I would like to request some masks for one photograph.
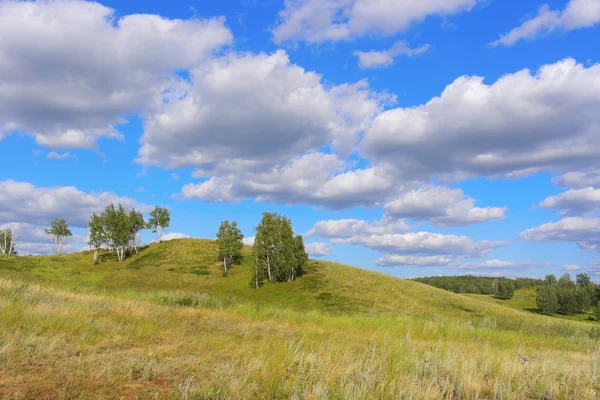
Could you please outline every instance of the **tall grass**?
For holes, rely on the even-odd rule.
[[[193,262],[179,264],[180,271],[168,271],[176,263],[166,256],[160,265],[138,264],[138,268],[107,263],[90,267],[74,255],[62,258],[66,265],[52,276],[50,265],[0,270],[5,277],[0,279],[0,399],[76,398],[263,399],[589,399],[598,398],[600,355],[597,334],[586,324],[534,315],[488,302],[331,263],[314,263],[308,275],[291,284],[269,285],[256,292],[247,286],[245,265],[235,267],[228,278],[220,276],[217,264],[208,266],[211,276],[188,274],[185,268],[196,268]],[[191,241],[143,250],[142,255],[167,248],[177,255],[176,246],[192,246],[197,242]],[[163,285],[143,280],[153,270],[163,281]]]

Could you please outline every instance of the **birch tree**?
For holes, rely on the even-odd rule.
[[[230,222],[226,220],[221,223],[217,236],[217,242],[219,249],[219,259],[223,261],[224,273],[227,274],[228,270],[228,265],[232,264],[241,257],[241,250],[244,246],[242,241],[244,236],[241,231],[237,226],[237,222]]]
[[[258,288],[258,278],[265,277],[270,282],[282,282],[291,281],[303,273],[303,267],[308,259],[302,237],[294,235],[290,219],[275,213],[264,213],[261,221],[256,228],[256,235],[253,250],[253,281],[251,285]]]
[[[14,231],[10,227],[6,227],[0,230],[0,253],[5,254],[11,255],[12,254],[16,254],[15,248],[14,237]]]
[[[148,223],[147,228],[152,230],[152,232],[156,233],[160,243],[165,234],[165,230],[169,227],[170,221],[170,211],[166,208],[157,206],[149,213],[150,217]]]
[[[140,240],[139,232],[145,228],[146,226],[142,213],[137,211],[134,209],[129,212],[127,216],[129,225],[129,246],[135,250],[136,254],[139,254],[137,246]]]
[[[104,211],[101,216],[105,241],[109,247],[111,247],[116,252],[118,261],[121,262],[124,260],[126,251],[131,238],[129,215],[120,203],[117,208],[111,203]]]
[[[93,250],[93,262],[97,263],[98,259],[97,255],[99,250],[106,240],[103,227],[103,221],[101,217],[93,213],[90,218],[89,227],[89,237],[88,244]]]
[[[72,236],[72,232],[70,230],[66,221],[61,218],[59,218],[52,221],[49,229],[45,229],[45,233],[53,237],[56,254],[62,254],[64,250],[64,243],[65,239]]]

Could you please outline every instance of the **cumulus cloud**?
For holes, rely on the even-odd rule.
[[[475,263],[456,263],[451,267],[461,270],[501,270],[505,271],[514,270],[520,270],[524,269],[537,268],[550,267],[550,264],[542,263],[533,263],[528,261],[522,262],[513,262],[494,259]]]
[[[458,180],[481,176],[501,176],[518,177],[549,169],[555,172],[578,171],[595,164],[600,154],[600,83],[600,63],[587,68],[571,59],[566,59],[554,64],[542,66],[535,75],[528,70],[505,75],[489,86],[481,77],[462,76],[445,88],[441,95],[420,106],[409,108],[396,108],[381,113],[374,121],[361,143],[365,155],[370,159],[395,165],[399,173],[410,179]]]
[[[434,255],[436,256],[422,256],[424,257],[400,255],[385,254],[384,256],[374,261],[377,266],[412,266],[423,267],[446,266],[454,261],[453,257]]]
[[[583,268],[577,265],[569,264],[565,264],[561,269],[561,270],[571,272],[583,270],[581,269]]]
[[[462,226],[491,220],[504,219],[506,207],[492,207],[480,208],[474,206],[475,200],[467,196],[459,189],[452,189],[440,186],[427,185],[421,188],[404,193],[394,200],[385,204],[384,211],[387,218],[410,218],[414,220],[423,220],[428,221],[435,225],[444,227],[457,226]]]
[[[268,169],[292,158],[331,143],[350,152],[358,134],[380,110],[380,98],[369,90],[365,82],[328,88],[321,83],[321,76],[291,63],[285,51],[279,50],[272,54],[234,54],[205,63],[190,71],[190,83],[183,92],[166,102],[161,111],[147,116],[138,161],[145,165],[164,166],[170,168],[197,167],[203,175],[232,172],[250,168],[255,170]]]
[[[150,211],[150,206],[138,203],[133,199],[125,197],[120,197],[112,193],[107,192],[90,194],[83,192],[72,186],[58,187],[38,187],[26,182],[18,182],[11,180],[6,181],[0,181],[0,223],[9,223],[13,222],[33,224],[47,226],[54,218],[64,218],[71,226],[82,227],[87,227],[90,215],[94,212],[98,213],[102,211],[104,207],[110,203],[121,203],[124,207],[133,208],[142,211]]]
[[[211,53],[232,41],[232,33],[225,27],[223,18],[180,20],[142,14],[116,16],[114,10],[97,3],[74,0],[50,1],[0,1],[0,115],[0,138],[14,132],[24,132],[33,136],[38,144],[50,148],[94,148],[99,138],[121,138],[114,125],[124,122],[124,116],[143,112],[162,102],[161,93],[178,85],[173,71],[192,67],[208,57]]]
[[[306,237],[314,236],[326,238],[348,238],[361,235],[382,234],[406,231],[411,228],[402,220],[390,221],[392,220],[382,220],[371,223],[363,220],[351,219],[342,219],[340,220],[325,220],[317,222],[305,235]]]
[[[184,233],[179,233],[174,232],[166,234],[162,237],[162,241],[168,241],[173,240],[190,238],[190,236]],[[153,241],[155,242],[159,240],[157,239]]]
[[[20,255],[35,255],[50,254],[55,252],[53,240],[50,236],[46,234],[44,230],[47,227],[34,224],[26,223],[14,223],[0,224],[0,228],[9,227],[12,231],[14,236],[15,248]],[[81,250],[85,245],[85,236],[75,233],[72,236],[66,239],[64,249],[65,252],[75,252]]]
[[[391,66],[393,63],[395,58],[402,55],[411,57],[425,52],[429,49],[430,45],[428,44],[413,49],[407,46],[407,45],[403,40],[395,44],[392,48],[380,51],[355,51],[353,54],[358,57],[358,64],[360,69],[371,69]]]
[[[600,170],[587,170],[589,171],[569,172],[560,176],[553,178],[553,182],[558,185],[564,187],[570,187],[578,189],[589,187],[600,187]]]
[[[394,183],[394,179],[385,168],[377,167],[353,170],[346,170],[346,164],[336,155],[316,152],[304,155],[262,172],[246,168],[237,169],[223,176],[214,176],[199,184],[191,183],[184,186],[181,192],[184,199],[200,199],[213,202],[233,202],[248,198],[253,198],[259,201],[269,201],[289,204],[298,203],[310,204],[332,209],[346,208],[361,205],[375,206],[384,198],[395,192],[399,186]]]
[[[599,251],[600,249],[600,218],[590,217],[568,217],[556,222],[547,223],[534,228],[528,229],[521,233],[521,237],[526,240],[547,242],[554,241],[563,241],[576,243],[580,248]]]
[[[591,187],[580,189],[572,189],[554,196],[550,196],[543,200],[539,205],[541,208],[560,209],[562,215],[573,215],[589,213],[600,208],[600,189],[595,189]]]
[[[311,256],[316,257],[321,257],[325,256],[329,254],[331,250],[331,246],[327,243],[323,242],[314,242],[305,245],[306,252]]]
[[[494,46],[502,45],[506,46],[510,46],[523,39],[533,39],[543,34],[547,34],[557,30],[568,31],[581,28],[592,27],[600,22],[600,0],[570,0],[563,11],[553,10],[547,5],[542,6],[535,17],[528,19],[519,26],[513,29],[506,34],[501,35],[499,39],[491,43]]]
[[[347,238],[335,238],[330,241],[333,243],[344,243],[361,245],[365,247],[393,254],[426,256],[433,255],[445,255],[451,257],[480,257],[486,255],[494,249],[508,244],[504,242],[482,241],[476,241],[466,236],[449,235],[427,232],[412,232],[403,234],[383,234],[361,235],[354,236]]]
[[[248,237],[244,237],[242,240],[243,244],[247,246],[253,246],[255,241],[255,236],[252,236]]]
[[[347,40],[369,34],[374,33],[385,35],[393,35],[410,27],[413,23],[421,21],[430,16],[435,15],[446,16],[470,10],[477,4],[479,0],[426,0],[417,2],[369,0],[286,0],[284,9],[279,14],[279,20],[273,31],[273,37],[276,44],[288,41],[305,41],[309,43],[319,43],[327,41],[336,41]]]

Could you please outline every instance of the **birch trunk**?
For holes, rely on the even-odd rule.
[[[269,282],[272,282],[271,276],[270,261],[269,256],[265,257],[267,258],[267,268],[269,280]]]

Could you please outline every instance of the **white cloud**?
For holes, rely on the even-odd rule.
[[[0,223],[26,223],[47,226],[54,218],[64,218],[71,226],[86,227],[90,216],[93,212],[100,213],[108,203],[121,203],[124,207],[137,209],[141,211],[148,211],[151,207],[138,203],[134,200],[126,197],[120,197],[110,192],[88,194],[72,186],[64,187],[37,187],[29,183],[9,180],[0,182]]]
[[[321,76],[292,64],[284,51],[280,50],[272,54],[234,54],[208,62],[190,71],[190,83],[182,93],[177,93],[165,103],[161,111],[147,115],[138,162],[143,164],[170,168],[195,167],[199,169],[195,176],[224,175],[245,170],[261,171],[268,170],[304,153],[312,152],[333,142],[334,148],[347,153],[352,151],[359,133],[366,128],[374,116],[380,111],[382,102],[389,98],[373,94],[364,82],[327,88],[321,83]]]
[[[164,241],[168,241],[173,240],[190,238],[190,236],[186,234],[182,233],[179,233],[173,232],[171,233],[165,234],[161,240]],[[158,241],[158,239],[155,239],[154,242]]]
[[[321,206],[327,208],[344,208],[361,205],[375,205],[385,197],[395,192],[399,186],[394,184],[393,178],[385,169],[380,167],[352,170],[345,170],[345,163],[335,154],[311,153],[299,157],[265,171],[258,171],[237,166],[232,172],[226,175],[213,177],[199,184],[190,183],[184,186],[181,193],[184,199],[201,199],[214,202],[233,202],[248,198],[253,198],[259,201],[269,201],[289,204],[301,203]]]
[[[14,223],[0,224],[0,228],[8,227],[12,229],[15,243],[15,248],[20,255],[37,254],[50,254],[55,252],[53,240],[50,236],[46,234],[44,230],[47,227],[34,224],[24,223]],[[85,236],[75,233],[65,240],[64,250],[66,253],[79,251],[84,246]]]
[[[506,242],[476,241],[466,236],[449,235],[427,232],[412,232],[403,234],[383,234],[361,235],[345,238],[335,238],[330,241],[333,243],[344,243],[361,245],[365,247],[382,251],[392,254],[407,255],[421,255],[425,256],[434,255],[445,255],[451,257],[479,257],[484,255],[496,248],[506,245]]]
[[[442,256],[438,255],[421,257],[413,256],[399,255],[385,254],[384,256],[374,261],[377,266],[412,266],[423,267],[446,266],[454,261],[454,257]]]
[[[175,173],[172,173],[170,174],[171,176],[174,180],[178,180],[179,179],[179,175]]]
[[[397,108],[382,113],[374,121],[361,144],[367,158],[395,165],[399,174],[405,178],[427,180],[434,177],[442,181],[463,179],[480,176],[503,176],[520,177],[546,168],[556,172],[577,171],[596,164],[600,153],[600,78],[600,63],[587,68],[570,58],[551,65],[544,65],[534,76],[527,70],[505,75],[489,86],[479,77],[461,77],[445,88],[441,96],[431,99],[427,104],[410,108]]]
[[[527,240],[547,242],[552,241],[563,241],[576,243],[580,248],[599,251],[600,249],[600,218],[568,217],[556,222],[547,223],[534,228],[529,229],[521,233],[521,237]]]
[[[459,189],[452,189],[440,186],[427,185],[418,189],[404,193],[394,200],[385,204],[385,215],[390,218],[410,218],[414,220],[426,220],[435,225],[444,227],[455,226],[462,226],[491,220],[504,219],[506,208],[494,207],[479,208],[474,206],[475,200],[467,196]]]
[[[553,182],[556,184],[563,187],[570,187],[579,189],[589,187],[600,187],[600,170],[589,170],[587,171],[573,172],[569,172],[561,176],[553,178]]]
[[[519,26],[515,28],[492,43],[493,46],[503,45],[510,46],[523,39],[533,39],[543,34],[550,33],[557,30],[568,31],[581,28],[592,27],[600,22],[600,0],[570,0],[566,7],[563,11],[551,10],[548,5],[544,5],[539,9],[538,14],[534,17],[525,21]]]
[[[48,153],[46,157],[49,159],[62,160],[69,158],[73,158],[77,163],[77,156],[74,155],[69,152],[60,153],[52,151]]]
[[[569,264],[565,264],[561,269],[561,270],[566,271],[579,271],[583,268],[577,265]]]
[[[344,219],[340,220],[325,220],[317,222],[305,235],[306,237],[314,236],[326,238],[348,238],[362,235],[381,234],[399,232],[407,230],[411,228],[402,220],[393,221],[389,220],[382,220],[371,223],[363,220],[351,219]]]
[[[561,209],[563,215],[574,215],[592,212],[600,208],[600,189],[595,189],[591,187],[580,189],[572,189],[554,196],[549,196],[538,205],[542,208]]]
[[[305,245],[306,252],[311,256],[316,257],[321,257],[325,256],[329,254],[331,250],[331,246],[327,243],[321,242],[314,242]]]
[[[408,57],[424,53],[429,49],[430,45],[427,44],[414,49],[408,47],[404,41],[399,41],[392,48],[380,51],[369,51],[365,52],[361,51],[355,51],[353,54],[358,57],[358,64],[360,69],[367,69],[387,67],[393,64],[395,58],[401,55],[410,56]]]
[[[242,241],[244,245],[249,246],[254,246],[255,238],[255,236],[252,236],[248,237],[244,237]]]
[[[285,9],[279,13],[279,20],[273,31],[274,42],[279,43],[290,41],[305,41],[311,43],[346,40],[373,33],[385,35],[392,35],[407,29],[414,23],[419,22],[432,15],[446,16],[470,10],[477,4],[479,0],[433,0],[411,1],[379,0],[285,0]]]
[[[524,269],[537,268],[550,267],[550,264],[538,264],[527,261],[525,262],[513,262],[494,259],[475,263],[457,263],[452,266],[453,268],[461,270],[461,269],[474,270],[495,270],[499,269],[504,271],[513,270],[519,270]]]
[[[232,41],[232,35],[221,18],[209,19],[173,20],[154,15],[139,14],[116,16],[114,10],[97,3],[74,0],[50,1],[0,1],[0,104],[0,139],[12,132],[21,131],[33,136],[38,144],[51,148],[94,148],[99,138],[121,138],[114,125],[124,122],[124,116],[143,112],[161,102],[161,93],[177,84],[173,71],[191,67],[206,59],[211,53]]]

